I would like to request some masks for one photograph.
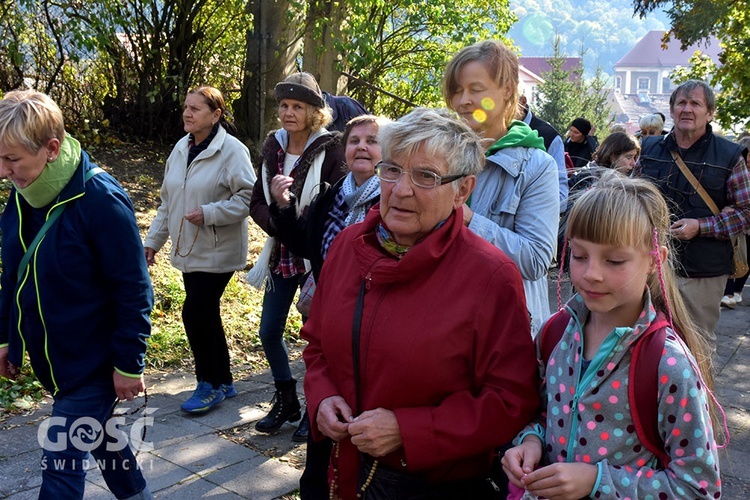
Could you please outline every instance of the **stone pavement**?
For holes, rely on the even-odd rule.
[[[240,395],[224,402],[211,413],[201,416],[189,416],[180,411],[179,406],[195,387],[192,375],[182,372],[147,376],[152,425],[148,425],[145,443],[153,443],[153,450],[140,452],[138,458],[155,498],[188,500],[208,497],[222,499],[272,499],[292,492],[297,488],[300,471],[279,459],[269,458],[256,450],[287,451],[303,456],[304,446],[293,449],[290,440],[294,427],[288,423],[277,436],[255,435],[251,425],[264,415],[273,392],[272,380],[268,373],[247,377],[235,382]],[[733,310],[724,310],[718,326],[719,342],[717,361],[717,396],[724,407],[731,436],[730,446],[720,454],[724,488],[723,499],[750,499],[750,344],[750,290],[746,301]],[[0,425],[0,498],[19,500],[36,499],[41,481],[39,466],[41,454],[37,438],[37,428],[50,411],[48,404],[29,415],[12,417]],[[87,476],[86,499],[112,499],[96,466]],[[225,438],[234,433],[250,437],[252,449]],[[302,363],[298,360],[294,366],[296,378],[301,379]],[[131,424],[142,412],[129,418]]]
[[[267,373],[235,381],[239,396],[226,400],[208,414],[197,416],[185,414],[179,407],[191,394],[195,386],[192,374],[183,372],[146,376],[149,395],[148,412],[154,423],[146,422],[147,432],[143,442],[153,444],[153,450],[142,449],[137,458],[155,498],[188,500],[208,497],[220,499],[273,499],[297,490],[301,472],[285,461],[268,457],[255,450],[271,450],[275,457],[291,450],[304,460],[304,446],[292,446],[291,437],[295,427],[287,423],[275,437],[255,433],[251,426],[266,414],[274,390],[271,376]],[[41,451],[37,438],[38,425],[49,415],[50,403],[29,415],[13,417],[0,424],[0,499],[29,500],[37,498],[41,481],[40,461]],[[85,499],[113,499],[92,458],[92,469],[88,470]],[[241,429],[243,436],[252,435],[250,441],[253,449],[226,438]],[[128,425],[122,428],[130,435],[134,420],[143,417],[143,410],[127,417]],[[303,367],[300,359],[293,364],[294,375],[301,379]],[[122,404],[117,407],[134,409],[144,402],[142,397],[134,403]],[[137,429],[133,434],[140,440],[140,433]]]

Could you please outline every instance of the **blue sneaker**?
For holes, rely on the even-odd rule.
[[[236,396],[238,394],[235,387],[233,383],[228,384],[230,385],[225,384],[221,384],[220,387],[221,390],[224,394],[225,398],[232,398]]]
[[[181,410],[191,413],[204,413],[208,411],[225,399],[225,395],[222,389],[214,389],[210,383],[206,382],[199,382],[192,396],[186,402],[181,405]]]

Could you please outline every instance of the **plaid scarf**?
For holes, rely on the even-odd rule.
[[[342,181],[341,186],[335,197],[333,205],[325,224],[325,228],[322,243],[322,255],[324,260],[333,240],[339,232],[350,225],[363,221],[368,211],[380,194],[380,184],[378,176],[372,176],[360,186],[355,185],[353,174],[349,173],[346,178]]]

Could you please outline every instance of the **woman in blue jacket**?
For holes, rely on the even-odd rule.
[[[65,133],[62,112],[47,95],[34,91],[10,91],[0,103],[0,175],[12,182],[8,203],[0,221],[2,236],[2,270],[0,296],[0,375],[15,379],[26,349],[36,376],[54,398],[48,434],[43,441],[41,498],[83,498],[85,479],[83,463],[89,452],[108,465],[101,473],[116,498],[139,499],[152,498],[129,445],[116,452],[106,438],[92,444],[73,440],[73,433],[104,432],[116,400],[132,400],[144,389],[143,372],[153,295],[132,203],[116,180],[90,162],[77,140]]]
[[[540,326],[550,314],[546,274],[555,252],[559,217],[559,208],[557,167],[552,157],[546,154],[543,139],[526,124],[515,119],[518,102],[518,61],[516,55],[500,42],[492,40],[478,43],[463,49],[454,56],[446,68],[443,92],[448,107],[458,113],[472,129],[485,139],[485,168],[477,177],[477,185],[463,211],[465,224],[474,232],[500,249],[513,260],[521,272],[531,321],[532,336],[536,334]]]

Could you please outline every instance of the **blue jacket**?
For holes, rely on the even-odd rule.
[[[557,167],[552,157],[538,149],[523,147],[509,147],[497,151],[487,158],[485,169],[477,177],[477,184],[471,196],[471,208],[475,212],[468,228],[500,249],[515,262],[521,273],[526,294],[527,306],[532,317],[532,335],[535,335],[541,325],[550,314],[547,279],[546,274],[556,250],[559,215],[559,204]]]
[[[24,350],[28,351],[32,367],[42,384],[53,394],[64,393],[95,380],[112,380],[113,368],[127,375],[137,375],[143,372],[147,338],[150,334],[150,313],[153,302],[153,294],[133,205],[119,183],[107,173],[99,173],[84,183],[84,173],[95,167],[83,151],[82,159],[73,177],[50,206],[35,210],[13,188],[0,222],[2,233],[2,269],[0,297],[0,346],[9,346],[8,361],[21,367]],[[25,250],[53,207],[59,203],[66,203],[66,208],[44,236],[21,279],[17,281],[17,270]]]

